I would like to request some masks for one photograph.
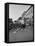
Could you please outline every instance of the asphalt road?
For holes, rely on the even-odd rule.
[[[28,26],[24,29],[19,28],[13,32],[11,30],[9,33],[9,42],[18,41],[26,41],[33,40],[33,27],[32,26]]]

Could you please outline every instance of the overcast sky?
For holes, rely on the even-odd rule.
[[[28,5],[19,5],[9,4],[9,18],[12,18],[14,22],[14,20],[17,20],[21,15],[22,17],[22,13],[27,10],[30,6]]]

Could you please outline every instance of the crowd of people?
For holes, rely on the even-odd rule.
[[[12,19],[9,19],[9,30],[19,28],[25,28],[25,24],[17,23],[13,23]]]

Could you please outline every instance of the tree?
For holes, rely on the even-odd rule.
[[[9,30],[11,30],[13,26],[13,22],[12,19],[8,19],[9,26]]]

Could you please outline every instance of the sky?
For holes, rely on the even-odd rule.
[[[24,12],[25,11],[31,6],[29,5],[21,5],[9,4],[9,18],[12,18],[14,20],[12,21],[17,20],[21,15],[22,17],[22,15]]]

